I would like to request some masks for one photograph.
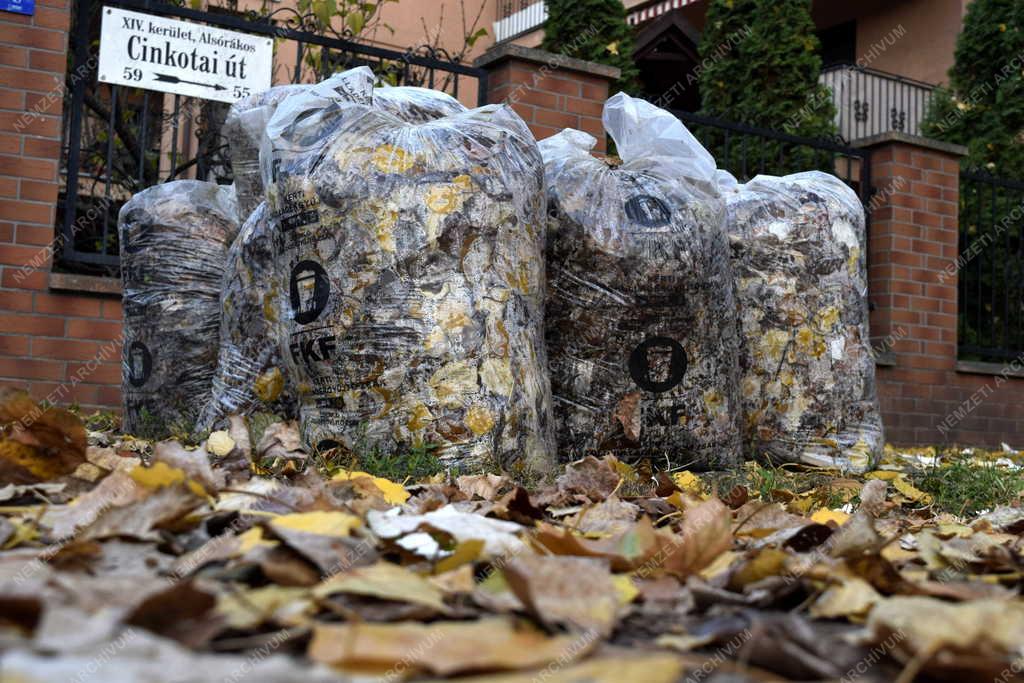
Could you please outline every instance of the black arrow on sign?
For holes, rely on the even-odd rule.
[[[171,75],[156,73],[154,75],[157,81],[172,83],[182,83],[191,84],[203,87],[210,88],[217,90],[226,90],[226,87],[218,84],[208,84],[184,79]]]

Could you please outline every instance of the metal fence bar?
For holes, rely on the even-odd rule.
[[[1017,218],[1024,207],[1024,182],[998,177],[975,171],[962,171],[960,175],[960,198],[959,245],[960,263],[958,289],[958,351],[961,359],[1000,362],[1019,357],[1024,350],[1024,253],[1024,220]]]

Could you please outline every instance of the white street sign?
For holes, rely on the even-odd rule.
[[[199,24],[104,6],[99,56],[99,81],[219,101],[232,102],[249,94],[267,89],[271,84],[273,42],[271,38],[216,28]]]

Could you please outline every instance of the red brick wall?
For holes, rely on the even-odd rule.
[[[120,304],[118,298],[50,291],[49,282],[58,186],[58,165],[70,6],[68,0],[37,0],[35,16],[29,17],[0,11],[0,384],[26,388],[37,397],[63,403],[75,402],[88,407],[117,406],[120,401]]]
[[[957,370],[957,292],[959,155],[901,140],[878,144],[872,151],[872,183],[879,193],[870,228],[870,298],[876,308],[871,316],[872,334],[877,344],[891,350],[895,365],[878,368],[878,386],[888,441],[899,444],[951,444],[997,446],[1004,441],[1019,448],[1024,446],[1024,379],[999,375],[971,374]]]
[[[605,133],[601,121],[603,106],[609,95],[610,78],[582,71],[571,66],[561,65],[556,56],[531,49],[532,58],[513,56],[507,57],[489,64],[488,97],[490,103],[507,103],[524,119],[538,140],[551,136],[566,128],[575,128],[591,134],[598,140],[596,151],[605,152]]]

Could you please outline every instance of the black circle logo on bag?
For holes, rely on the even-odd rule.
[[[654,393],[664,393],[680,383],[686,371],[688,363],[686,353],[681,344],[670,338],[662,336],[649,337],[635,348],[628,359],[628,369],[631,377],[640,388]],[[657,370],[657,377],[651,377]]]
[[[316,320],[327,305],[330,289],[330,283],[327,273],[321,265],[315,261],[305,260],[295,265],[291,272],[290,285],[290,301],[295,321],[301,324],[307,324]]]
[[[144,385],[151,375],[152,369],[152,357],[148,349],[142,342],[134,341],[129,345],[127,357],[129,383],[134,387],[140,387]]]
[[[671,213],[669,209],[663,201],[656,197],[648,195],[638,195],[631,198],[626,202],[624,207],[627,217],[635,223],[645,227],[658,227],[666,224],[670,221]]]

